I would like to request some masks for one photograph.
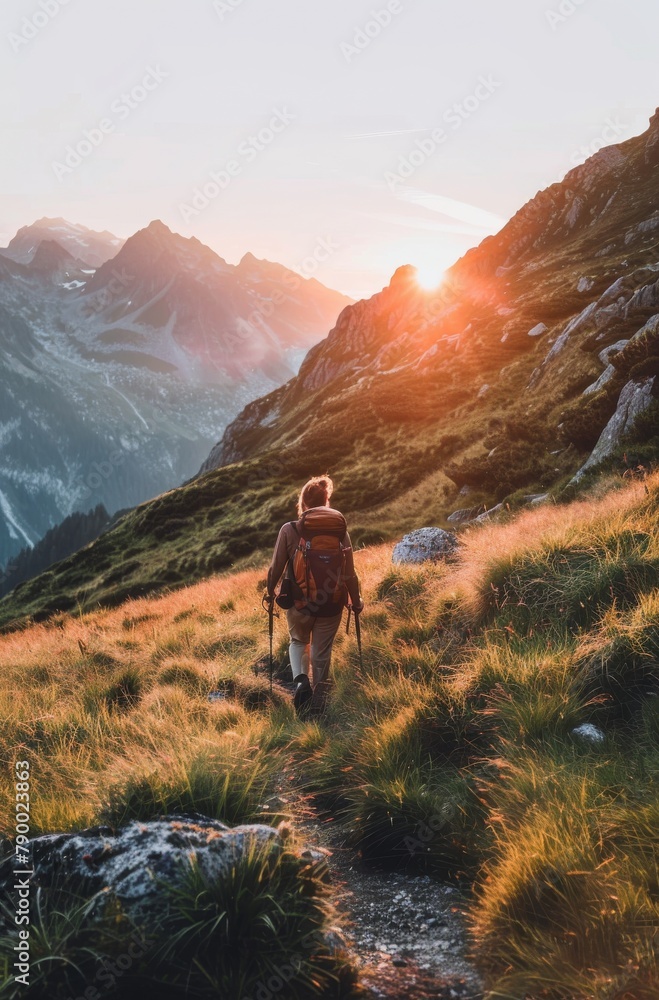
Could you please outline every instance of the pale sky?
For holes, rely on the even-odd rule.
[[[460,3],[435,0],[157,0],[4,0],[0,14],[0,125],[3,149],[0,171],[0,245],[5,245],[19,227],[44,216],[57,216],[126,237],[158,217],[183,236],[196,236],[234,264],[246,251],[297,268],[322,245],[322,263],[303,265],[303,272],[353,296],[369,295],[386,284],[396,267],[410,262],[434,280],[467,249],[495,230],[529,198],[600,146],[642,132],[659,102],[657,46],[659,14],[655,0],[464,0]],[[80,145],[85,156],[66,162],[67,148]],[[209,198],[192,203],[194,191],[208,185]]]

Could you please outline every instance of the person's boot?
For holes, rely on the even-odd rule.
[[[308,714],[313,718],[321,718],[325,713],[329,697],[330,686],[327,681],[321,681],[314,687],[311,700],[308,706]]]
[[[295,689],[293,703],[298,716],[305,714],[309,706],[313,693],[309,679],[306,674],[300,674],[294,679]]]

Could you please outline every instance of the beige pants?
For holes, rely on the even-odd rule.
[[[327,688],[329,680],[329,673],[333,642],[341,623],[343,614],[328,618],[305,615],[294,608],[287,611],[287,618],[290,636],[289,654],[294,679],[301,674],[309,676],[312,670],[312,682],[315,689],[320,685]]]

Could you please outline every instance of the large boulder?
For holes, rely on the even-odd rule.
[[[202,873],[209,879],[216,880],[228,875],[233,865],[252,849],[271,844],[274,850],[284,846],[277,829],[263,825],[249,825],[230,828],[220,822],[204,817],[170,816],[146,822],[133,821],[117,831],[100,826],[79,833],[46,835],[31,840],[31,858],[34,871],[33,884],[47,888],[64,880],[73,888],[79,884],[89,896],[106,889],[117,896],[129,916],[141,920],[159,912],[163,904],[163,884],[171,884],[180,878],[191,858],[195,858]],[[14,881],[12,857],[0,864],[0,892],[10,891]]]
[[[456,553],[459,543],[455,534],[436,527],[428,527],[416,530],[407,535],[394,547],[392,559],[395,564],[418,564],[428,561],[443,561],[452,558]]]
[[[631,432],[639,417],[648,409],[655,399],[655,389],[656,377],[652,376],[636,381],[631,381],[626,384],[620,395],[616,411],[604,429],[592,453],[571,482],[578,482],[588,470],[602,462],[614,452],[625,436]]]

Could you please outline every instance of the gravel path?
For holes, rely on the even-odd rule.
[[[338,905],[348,918],[347,937],[361,974],[360,979],[375,1000],[424,1000],[428,998],[446,998],[450,1000],[477,1000],[481,995],[480,983],[473,967],[466,958],[467,943],[459,891],[453,886],[442,884],[426,876],[409,876],[401,873],[380,871],[365,866],[353,851],[340,846],[340,832],[332,823],[314,824],[310,827],[315,845],[330,849],[328,863],[337,889]]]
[[[346,920],[346,936],[367,995],[371,1000],[481,1000],[481,986],[478,975],[467,957],[468,946],[460,891],[455,886],[435,881],[429,877],[382,871],[364,865],[355,851],[344,846],[342,830],[333,820],[322,820],[315,811],[312,798],[292,789],[290,783],[273,801],[271,808],[288,810],[302,831],[308,848],[325,852],[336,891],[336,901]]]

